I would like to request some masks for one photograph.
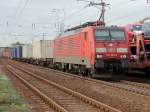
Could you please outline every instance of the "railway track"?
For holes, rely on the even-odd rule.
[[[50,81],[40,76],[38,76],[34,73],[29,71],[24,70],[26,69],[21,69],[14,67],[13,67],[10,65],[8,65],[7,68],[9,71],[10,72],[27,86],[33,91],[41,97],[45,103],[49,104],[53,109],[59,112],[121,112],[121,111],[99,102],[86,96],[71,90],[67,88]]]
[[[123,90],[137,94],[143,95],[146,96],[150,96],[150,87],[147,85],[137,83],[129,81],[123,81],[123,80],[119,82],[110,82],[99,80],[97,80],[89,78],[79,76],[68,73],[55,70],[47,68],[41,67],[39,67],[48,71],[46,72],[50,71],[53,72],[58,75],[64,75],[66,77],[78,77],[78,78],[90,81],[97,83],[98,83],[108,86],[117,88]],[[33,68],[29,68],[29,67],[18,64],[18,66],[23,67],[28,70],[31,71],[33,71]],[[42,72],[39,70],[35,69],[34,72],[38,74],[44,74],[44,72]]]
[[[27,100],[25,101],[31,105],[29,106],[28,107],[28,112],[55,112],[48,104],[47,106],[43,100],[41,100],[41,98],[36,94],[34,93],[36,92],[31,91],[25,84],[21,83],[21,81],[17,78],[11,75],[11,73],[7,70],[5,68],[5,71],[13,83],[13,84],[18,92],[19,96],[20,96],[25,100]]]
[[[150,84],[145,84],[131,81],[122,80],[119,82],[124,84],[133,86],[144,89],[145,90],[149,90],[150,92]]]
[[[150,84],[145,84],[131,81],[121,80],[119,80],[121,81],[117,83],[120,84],[127,86],[131,86],[131,87],[136,89],[136,92],[138,89],[139,93],[140,94],[144,94],[142,95],[150,96],[149,92],[150,94]]]
[[[115,86],[115,87],[123,89],[127,91],[142,95],[147,96],[149,97],[150,95],[150,88],[143,84],[143,85],[138,83],[129,81],[122,80],[119,82],[117,82],[113,83],[112,81],[113,86]]]

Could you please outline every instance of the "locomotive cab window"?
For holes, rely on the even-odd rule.
[[[105,29],[98,29],[100,30],[95,30],[95,36],[96,40],[125,40],[125,34],[123,30],[119,30]]]
[[[96,40],[110,40],[110,38],[109,31],[107,30],[95,30],[95,36]]]
[[[125,40],[125,35],[124,31],[120,30],[112,30],[110,31],[111,39],[112,40]]]

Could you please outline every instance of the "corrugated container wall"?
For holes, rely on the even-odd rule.
[[[22,51],[23,49],[22,53],[23,52],[22,56],[23,55],[22,57],[25,58],[32,58],[33,56],[33,49],[31,44],[28,44],[24,45]]]
[[[16,48],[12,48],[11,51],[11,58],[15,58],[16,56],[15,52],[16,54],[15,49]]]
[[[2,47],[0,47],[0,57],[2,57],[3,52],[4,48]]]
[[[11,50],[11,57],[14,58],[22,58],[22,46],[15,46],[17,47],[13,47]]]
[[[9,58],[11,55],[11,48],[7,47],[5,47],[2,53],[2,57],[7,58]]]
[[[39,40],[41,41],[33,42],[33,58],[53,58],[53,41],[51,40]]]

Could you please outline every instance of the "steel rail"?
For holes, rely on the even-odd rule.
[[[97,101],[84,95],[83,95],[80,93],[73,91],[72,90],[57,84],[42,77],[38,76],[31,72],[27,71],[26,70],[19,67],[15,67],[18,69],[24,72],[25,73],[29,74],[36,78],[40,80],[42,80],[55,87],[73,96],[78,98],[84,102],[97,108],[98,108],[103,112],[122,112],[120,110],[116,109],[105,104]]]
[[[22,82],[28,87],[33,90],[36,94],[40,96],[41,100],[42,99],[49,104],[52,108],[58,112],[68,112],[68,111],[64,109],[64,108],[59,105],[54,101],[48,97],[48,96],[44,94],[39,90],[31,84],[21,77],[14,71],[12,71],[14,70],[9,68],[11,67],[7,67],[8,71],[10,72]]]
[[[100,80],[93,79],[85,77],[79,76],[73,74],[60,71],[52,69],[41,67],[39,68],[43,69],[48,70],[55,72],[57,74],[69,77],[71,76],[72,77],[76,77],[77,78],[86,80],[101,84],[112,87],[119,88],[117,89],[125,90],[125,91],[137,94],[145,96],[150,96],[150,93],[149,92],[141,91],[131,88],[127,87],[123,87],[120,83],[120,85],[116,83],[113,83]],[[30,70],[30,69],[26,67],[26,69]],[[23,65],[18,65],[21,66]]]
[[[133,86],[138,87],[145,89],[150,90],[150,84],[144,85],[142,82],[141,84],[137,82],[138,83],[135,82],[123,80],[121,80],[120,83],[121,83]]]

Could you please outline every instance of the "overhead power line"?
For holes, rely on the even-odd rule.
[[[25,9],[29,1],[30,0],[26,0],[24,5],[19,14],[17,15],[18,19],[16,22],[16,24],[17,24]]]
[[[17,18],[15,22],[14,26],[17,26],[18,23],[27,5],[29,1],[30,0],[25,0],[24,6],[21,8],[20,13],[18,10],[18,15],[16,10],[16,16]],[[8,36],[9,34],[10,36],[13,31],[13,29],[12,29],[8,32]],[[19,4],[20,6],[21,1]],[[18,7],[19,9],[19,6]]]
[[[94,7],[101,6],[100,14],[99,21],[101,21],[105,23],[105,17],[106,7],[109,7],[110,4],[108,4],[103,0],[100,1],[102,2],[98,3],[92,1],[82,0],[76,0],[79,1],[89,2],[88,6],[90,7],[91,6],[96,6]]]
[[[66,20],[69,19],[70,19],[74,16],[78,14],[84,10],[87,6],[85,6],[76,11],[70,14],[63,19],[62,18],[61,22]]]

